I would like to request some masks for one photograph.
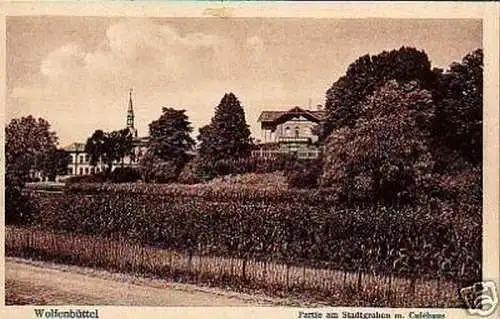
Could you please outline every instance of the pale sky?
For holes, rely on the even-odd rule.
[[[425,50],[434,66],[445,68],[453,61],[458,61],[469,52],[482,47],[482,28],[480,20],[418,20],[372,19],[342,20],[337,19],[247,18],[221,19],[213,18],[134,18],[26,16],[7,18],[7,119],[29,115],[48,119],[59,138],[61,147],[74,142],[85,142],[95,129],[116,130],[125,127],[129,88],[134,88],[136,124],[140,136],[148,135],[148,124],[159,117],[163,106],[186,109],[197,135],[198,128],[210,122],[215,108],[225,92],[233,92],[243,105],[253,135],[260,139],[260,130],[257,119],[262,110],[284,110],[297,106],[306,107],[324,103],[325,92],[359,56],[409,46]]]

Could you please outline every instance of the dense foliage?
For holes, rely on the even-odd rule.
[[[149,136],[148,149],[140,163],[141,171],[145,181],[162,182],[171,182],[176,181],[184,166],[191,157],[190,152],[192,152],[194,147],[195,142],[190,135],[193,129],[184,110],[176,110],[172,108],[162,108],[162,114],[159,119],[152,122],[149,126]]]
[[[129,167],[117,167],[109,173],[100,172],[87,175],[78,175],[72,176],[66,179],[65,182],[68,185],[72,184],[89,183],[129,183],[136,182],[141,180],[141,174],[137,169]],[[40,185],[40,189],[45,189],[46,185]]]
[[[436,114],[433,133],[437,140],[453,151],[457,151],[469,161],[475,164],[482,164],[482,138],[483,84],[483,51],[479,49],[466,55],[460,63],[456,62],[451,64],[448,70],[439,77],[438,85],[436,91]]]
[[[267,157],[249,157],[234,159],[223,159],[216,162],[214,166],[214,171],[218,176],[222,176],[232,174],[259,173],[269,173],[277,171],[282,171],[294,163],[295,159],[293,155],[283,154],[279,156]]]
[[[319,180],[322,173],[322,163],[321,159],[314,159],[312,160],[300,160],[295,161],[290,165],[286,168],[285,172],[287,179],[288,186],[291,188],[315,188],[319,186]]]
[[[341,77],[327,90],[325,103],[326,119],[322,126],[321,136],[325,138],[332,132],[345,126],[352,127],[361,115],[360,103],[366,98],[391,79],[401,83],[415,81],[427,88],[435,82],[436,74],[432,71],[430,62],[426,53],[410,47],[403,47],[397,50],[387,51],[371,56],[367,54],[359,58],[348,67],[345,75]]]
[[[436,194],[447,193],[446,189],[463,182],[462,176],[469,176],[466,189],[478,188],[481,193],[482,139],[482,81],[483,57],[481,49],[468,54],[461,63],[452,63],[447,71],[431,70],[425,53],[409,48],[403,48],[397,51],[384,52],[377,56],[360,58],[349,67],[345,76],[333,85],[327,93],[327,119],[330,135],[325,139],[321,185],[335,188],[341,200],[348,203],[359,202],[377,204],[381,202],[387,205],[410,203],[424,205]],[[475,198],[475,193],[462,193],[460,198]],[[387,59],[392,63],[387,65],[383,62]],[[475,188],[471,183],[477,183]]]
[[[85,151],[90,157],[90,164],[95,165],[101,161],[107,165],[106,174],[111,172],[113,163],[121,161],[126,156],[132,156],[133,154],[132,150],[133,146],[133,135],[129,129],[121,129],[123,130],[108,132],[104,132],[101,130],[96,130],[87,140],[85,147]]]
[[[62,195],[36,194],[32,200],[38,209],[36,224],[58,230],[100,236],[123,237],[144,244],[193,253],[271,259],[291,264],[306,263],[311,266],[326,266],[339,269],[411,276],[442,277],[463,281],[479,280],[481,272],[481,217],[446,201],[437,201],[429,207],[402,207],[398,209],[382,206],[375,210],[368,208],[344,209],[335,205],[335,201],[319,191],[292,191],[246,187],[234,188],[199,187],[164,185],[157,187],[145,184],[102,185],[79,185]]]
[[[35,119],[32,115],[18,119],[12,119],[5,129],[5,211],[6,223],[22,223],[29,220],[29,210],[26,206],[26,200],[22,193],[25,183],[34,178],[33,173],[37,171],[46,176],[50,176],[60,166],[54,159],[59,153],[57,149],[57,136],[50,128],[50,124],[45,120],[41,118]]]
[[[36,119],[32,116],[28,116],[17,119],[12,119],[5,129],[5,148],[6,172],[7,178],[18,179],[23,182],[27,181],[31,177],[30,173],[36,170],[48,173],[49,168],[47,161],[50,157],[51,153],[56,151],[57,139],[55,132],[51,131],[49,123],[42,118]]]
[[[213,163],[222,159],[235,159],[248,156],[251,151],[251,143],[249,126],[246,122],[244,110],[236,96],[232,93],[226,93],[216,108],[210,123],[200,129],[198,139],[200,141],[199,150],[200,155],[204,162]]]
[[[62,176],[67,174],[68,166],[71,162],[71,158],[70,154],[66,151],[62,149],[52,149],[50,152],[41,154],[40,157],[40,162],[42,163],[41,170],[42,174],[46,176],[49,181],[54,181],[56,178],[56,176]]]
[[[429,148],[428,141],[433,112],[432,95],[425,90],[420,89],[417,84],[413,82],[401,85],[392,80],[359,106],[363,114],[353,127],[345,127],[335,131],[328,139],[324,154],[324,172],[322,178],[322,185],[337,187],[343,196],[348,200],[357,199],[374,203],[378,201],[390,202],[395,201],[406,201],[415,196],[421,185],[432,171],[433,164]]]

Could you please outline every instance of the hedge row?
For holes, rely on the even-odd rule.
[[[296,160],[293,155],[283,154],[269,157],[261,157],[253,156],[244,158],[219,160],[214,165],[214,171],[218,176],[222,176],[232,174],[259,173],[270,173],[284,170],[295,162]]]
[[[122,238],[147,245],[180,251],[190,254],[236,256],[240,258],[269,259],[289,264],[297,264],[351,271],[398,275],[413,277],[446,278],[464,282],[478,281],[481,277],[481,220],[475,214],[462,214],[445,203],[429,208],[408,208],[396,209],[381,207],[374,209],[352,209],[340,210],[321,202],[311,205],[295,201],[265,201],[209,200],[201,196],[165,196],[144,192],[147,188],[138,187],[131,192],[95,192],[91,195],[77,194],[31,194],[31,202],[35,207],[34,222],[44,228],[57,231]],[[104,184],[100,189],[107,189]]]
[[[83,183],[77,184],[66,185],[65,192],[69,194],[100,194],[104,193],[113,194],[152,195],[161,197],[190,198],[205,199],[211,201],[263,202],[270,202],[274,203],[285,202],[290,202],[301,203],[311,205],[317,205],[329,203],[331,205],[339,201],[335,191],[331,189],[326,189],[302,190],[298,189],[290,190],[274,186],[250,185],[227,185],[197,184],[193,185],[173,184],[133,183],[114,184],[108,183]]]

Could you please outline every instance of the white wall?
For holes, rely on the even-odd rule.
[[[279,137],[296,137],[296,129],[298,129],[298,136],[304,138],[311,138],[314,143],[318,138],[312,133],[312,129],[318,124],[308,120],[302,117],[298,119],[293,119],[278,125],[277,125],[276,129],[273,134],[268,130],[263,130],[262,135],[262,140],[268,142],[278,142]],[[271,138],[269,138],[270,133],[271,134]],[[267,133],[267,139],[265,137]]]

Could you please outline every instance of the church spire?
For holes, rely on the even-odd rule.
[[[132,97],[133,89],[130,89],[129,96],[129,104],[127,112],[127,127],[132,134],[136,139],[137,135],[137,131],[134,126],[134,121],[135,117],[133,108],[133,104]]]
[[[127,128],[132,129],[134,129],[134,115],[133,106],[132,95],[133,89],[130,89],[129,96],[129,104],[127,114]]]

